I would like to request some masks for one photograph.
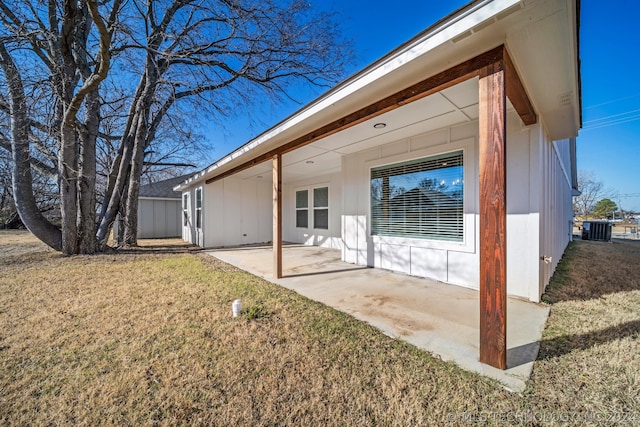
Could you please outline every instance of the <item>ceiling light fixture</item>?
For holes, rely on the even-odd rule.
[[[372,126],[377,129],[381,129],[386,127],[386,123],[380,123],[382,122],[378,123],[377,123]]]
[[[315,162],[312,160],[308,160],[307,159],[306,164],[312,164]]]

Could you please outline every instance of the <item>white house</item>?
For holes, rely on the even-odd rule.
[[[281,245],[283,241],[341,249],[344,261],[438,280],[480,290],[480,361],[504,368],[506,294],[538,302],[572,234],[572,193],[576,190],[575,138],[581,125],[581,98],[578,41],[579,13],[577,0],[478,0],[465,6],[340,84],[310,104],[176,187],[183,195],[185,221],[183,239],[207,248],[270,242],[274,245],[274,276],[281,277]]]

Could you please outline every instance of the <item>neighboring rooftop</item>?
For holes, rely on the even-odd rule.
[[[172,189],[183,182],[193,174],[187,174],[181,176],[140,186],[139,197],[158,198],[180,199],[181,193]]]

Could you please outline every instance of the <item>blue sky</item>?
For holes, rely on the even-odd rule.
[[[605,4],[596,0],[583,0],[581,15],[581,39],[583,126],[577,139],[578,170],[590,171],[609,188],[620,194],[615,200],[622,209],[640,211],[640,79],[634,76],[640,69],[640,33],[636,28],[640,23],[640,3],[636,0],[624,0]],[[347,37],[353,40],[357,56],[349,73],[358,71],[439,20],[469,2],[460,0],[385,1],[375,0],[311,0],[313,6],[337,11]],[[252,125],[240,117],[222,133],[215,132],[213,157],[217,158],[231,151],[298,109],[302,105],[286,104],[275,107],[264,107]],[[320,93],[299,93],[298,100],[306,104]]]
[[[583,125],[578,138],[578,169],[592,171],[608,187],[615,189],[622,195],[636,194],[636,197],[621,197],[615,200],[623,209],[640,211],[640,79],[636,76],[640,66],[640,34],[638,30],[640,11],[640,3],[636,0],[625,0],[604,4],[596,0],[585,0],[582,5],[581,38]]]

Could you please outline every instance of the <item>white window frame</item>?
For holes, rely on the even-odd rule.
[[[386,244],[448,250],[471,253],[476,252],[477,228],[477,215],[478,203],[477,199],[478,187],[476,148],[476,138],[473,137],[447,143],[446,146],[440,145],[420,149],[380,159],[375,159],[365,162],[366,176],[363,178],[367,180],[367,218],[372,219],[370,185],[371,169],[383,166],[462,150],[464,167],[463,230],[463,242],[405,237],[381,236],[371,234],[371,221],[367,220],[367,236],[375,244]]]
[[[295,189],[294,193],[295,223],[295,229],[309,229],[310,221],[310,217],[309,213],[310,209],[309,202],[310,197],[308,188],[298,188],[300,189]],[[298,193],[303,191],[307,191],[307,203],[305,207],[298,207],[297,205],[298,197]],[[307,227],[298,226],[298,211],[305,211],[307,215]]]
[[[203,219],[202,213],[203,197],[203,187],[202,186],[195,188],[195,227],[198,229],[202,229]]]
[[[311,207],[313,211],[313,230],[329,230],[329,225],[330,220],[329,215],[329,185],[323,185],[321,186],[315,187],[309,192],[313,195],[310,194],[312,205]],[[323,210],[327,210],[327,228],[318,228],[316,225],[316,211],[320,211]],[[316,206],[316,191],[323,188],[327,188],[327,206]]]
[[[182,196],[182,202],[183,222],[183,227],[184,227],[188,226],[189,220],[188,210],[189,206],[189,193],[184,192]]]
[[[299,187],[294,189],[294,203],[296,215],[295,218],[295,228],[299,230],[316,230],[322,232],[328,232],[331,228],[331,186],[327,183],[323,183],[319,184],[315,184],[310,186]],[[323,188],[327,188],[327,206],[314,206],[315,201],[314,196],[314,190]],[[315,210],[327,210],[327,228],[316,228],[315,219]],[[307,210],[307,227],[297,227],[297,210]],[[307,191],[307,208],[297,208],[297,193],[301,191]]]

